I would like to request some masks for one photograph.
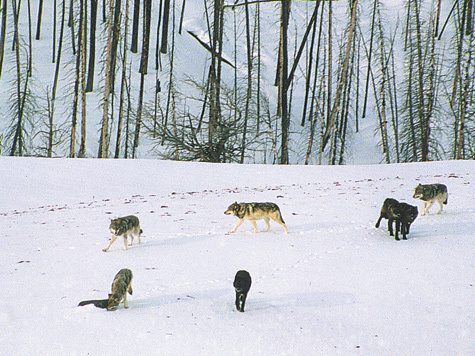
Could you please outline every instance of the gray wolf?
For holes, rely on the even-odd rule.
[[[241,270],[236,273],[233,285],[235,289],[236,293],[236,297],[235,301],[236,309],[241,312],[244,312],[245,302],[252,283],[251,277],[249,273],[245,270]]]
[[[120,302],[124,301],[124,307],[128,309],[127,296],[127,292],[132,295],[133,291],[132,288],[131,283],[133,276],[132,271],[128,269],[121,269],[116,275],[112,284],[112,293],[108,295],[108,299],[93,300],[89,300],[81,301],[77,306],[83,306],[91,304],[99,308],[110,310],[117,308]]]
[[[133,293],[131,283],[133,276],[132,271],[126,268],[120,270],[116,275],[112,284],[112,292],[109,296],[108,300],[107,309],[108,310],[116,309],[121,302],[123,301],[125,308],[128,308],[127,295],[127,291],[131,296]]]
[[[106,248],[103,249],[104,252],[107,252],[112,244],[116,241],[119,236],[122,236],[124,239],[124,250],[127,250],[127,239],[129,235],[131,239],[129,246],[133,244],[134,235],[138,237],[138,244],[141,244],[140,236],[144,231],[140,228],[139,219],[135,216],[132,215],[124,217],[118,218],[111,221],[109,228],[112,234],[113,234],[109,244]]]
[[[386,198],[381,209],[379,218],[376,223],[375,227],[379,228],[380,223],[383,218],[388,219],[388,229],[390,233],[390,236],[394,236],[393,229],[393,221],[397,222],[396,223],[396,230],[395,239],[400,241],[398,234],[400,230],[404,240],[408,239],[406,236],[409,232],[410,226],[417,217],[418,215],[418,211],[417,207],[404,203],[400,203],[396,200],[391,198]]]
[[[414,193],[413,198],[420,198],[423,202],[423,211],[421,215],[425,215],[428,211],[432,204],[437,201],[440,207],[438,214],[443,210],[443,204],[447,205],[448,199],[448,194],[447,187],[442,184],[433,184],[425,185],[419,184],[415,189]]]
[[[267,202],[265,203],[239,203],[235,202],[228,207],[224,214],[229,215],[234,215],[239,219],[236,225],[229,233],[234,233],[244,220],[250,220],[253,226],[253,233],[257,232],[256,220],[264,219],[266,223],[266,229],[263,231],[268,231],[270,227],[269,220],[271,219],[283,226],[286,233],[288,233],[288,230],[284,221],[283,220],[279,207],[274,203]]]

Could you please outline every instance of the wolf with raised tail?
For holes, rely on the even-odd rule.
[[[266,229],[262,231],[268,231],[270,227],[269,220],[271,219],[283,226],[285,232],[288,233],[287,227],[282,217],[279,207],[274,203],[269,202],[261,203],[239,203],[235,202],[228,207],[224,214],[229,215],[234,215],[239,219],[236,225],[229,233],[234,233],[244,220],[250,220],[253,226],[253,232],[257,234],[256,220],[264,219],[266,223]]]
[[[107,252],[111,246],[117,239],[121,235],[124,239],[124,250],[127,250],[127,240],[130,235],[130,247],[133,243],[134,235],[138,237],[138,244],[141,244],[140,235],[144,232],[140,227],[139,219],[133,215],[129,216],[123,217],[112,220],[109,227],[110,230],[113,235],[112,236],[109,245],[102,251]]]
[[[423,202],[423,211],[421,215],[425,215],[428,211],[432,204],[437,201],[440,207],[437,214],[441,213],[444,205],[446,205],[448,201],[448,194],[447,187],[443,184],[431,184],[425,185],[419,184],[415,189],[414,193],[413,198],[420,198]]]

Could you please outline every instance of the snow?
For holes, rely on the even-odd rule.
[[[390,165],[342,166],[277,166],[186,163],[151,160],[79,160],[0,157],[0,227],[2,231],[0,257],[2,288],[0,303],[0,355],[323,355],[475,355],[475,265],[474,203],[475,164],[472,160]],[[417,217],[406,241],[395,241],[388,233],[384,222],[378,230],[374,227],[384,198],[391,197],[422,207],[422,202],[411,197],[417,183],[437,183],[447,184],[449,192],[448,204],[438,216],[433,206],[429,215]],[[225,208],[234,201],[272,201],[278,203],[290,232],[285,234],[281,226],[272,222],[270,232],[253,234],[251,224],[247,221],[233,234],[225,234],[236,224],[236,218],[224,215]],[[76,307],[80,300],[106,298],[115,274],[122,268],[130,268],[134,274],[132,285],[135,293],[128,298],[130,307],[109,312],[92,306]],[[119,239],[107,253],[102,252],[110,237],[108,227],[110,219],[127,214],[138,215],[144,232],[142,242],[123,252]],[[235,311],[232,281],[238,269],[248,269],[253,279],[244,314]]]

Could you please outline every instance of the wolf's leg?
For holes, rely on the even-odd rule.
[[[426,201],[428,202],[424,202],[424,207],[422,213],[422,215],[429,214],[429,209],[432,205],[435,202],[431,201]]]
[[[262,231],[267,232],[269,230],[270,226],[269,221],[269,217],[265,217],[264,219],[266,224],[266,228]]]
[[[379,218],[380,219],[378,219],[376,224],[375,225],[376,228],[379,228],[380,224],[381,221],[383,217],[382,216],[381,214]]]
[[[130,243],[127,245],[132,246],[133,244],[134,237],[133,233],[131,233],[127,235],[130,237]]]
[[[257,233],[257,226],[255,220],[250,220],[253,226],[253,233]]]
[[[388,219],[388,231],[390,232],[390,236],[394,236],[393,229],[393,221],[392,219]]]
[[[282,225],[284,229],[285,233],[288,233],[288,229],[285,223],[282,223]]]
[[[129,307],[127,299],[127,293],[125,293],[124,296],[124,301],[123,299],[124,304],[124,308],[128,309]]]
[[[123,239],[124,237],[124,250],[127,250],[127,234],[124,234]]]
[[[102,250],[105,252],[107,252],[110,247],[116,240],[118,238],[117,235],[113,234],[110,241],[109,245],[105,248]]]
[[[271,219],[279,224],[283,226],[285,233],[288,233],[288,230],[285,223],[283,221],[281,216],[279,215],[275,216],[271,216]]]
[[[228,232],[231,233],[232,233],[236,231],[238,227],[242,224],[243,220],[244,219],[239,219],[235,227],[230,231]]]
[[[439,214],[441,213],[443,209],[443,205],[442,201],[438,200],[438,202],[440,206],[440,208],[438,212],[436,213]]]
[[[240,301],[239,294],[240,293],[236,292],[235,305],[237,310],[240,311]]]
[[[246,298],[247,297],[246,294],[241,294],[240,297],[241,304],[240,308],[240,312],[244,312],[244,310]]]
[[[399,219],[396,219],[396,228],[395,239],[399,241],[400,240],[398,235],[400,228],[401,223]],[[403,231],[402,233],[404,234]]]

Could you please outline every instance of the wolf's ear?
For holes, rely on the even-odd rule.
[[[110,298],[112,295],[113,294],[108,294],[108,298]]]

